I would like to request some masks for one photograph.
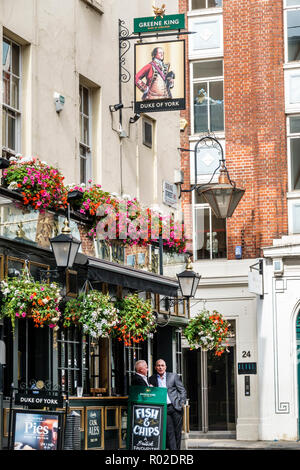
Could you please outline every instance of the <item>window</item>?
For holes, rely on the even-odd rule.
[[[147,120],[144,119],[143,122],[143,144],[148,147],[151,148],[152,148],[153,140],[153,127],[151,122]]]
[[[300,157],[300,114],[296,115],[292,115],[287,117],[287,138],[288,142],[289,174],[289,183],[288,204],[289,233],[292,234],[300,233]]]
[[[222,0],[191,0],[191,8],[192,10],[197,9],[211,8],[218,7],[222,7]]]
[[[175,372],[181,379],[182,381],[183,364],[182,355],[182,333],[181,329],[177,329],[179,330],[175,330],[174,347],[175,345]]]
[[[289,10],[286,12],[287,16],[286,20],[287,36],[287,58],[288,62],[295,61],[300,61],[300,9],[296,10]],[[298,1],[299,7],[300,5]]]
[[[209,206],[204,200],[202,195],[194,194],[194,201],[194,256],[194,260],[207,259],[226,258],[227,254],[226,243],[226,219],[217,218]]]
[[[3,156],[8,157],[20,151],[20,122],[21,118],[20,105],[20,91],[21,87],[20,83],[21,79],[21,49],[19,45],[8,39],[4,38],[3,41],[3,94],[2,98],[3,104],[2,129],[2,134]]]
[[[290,164],[290,191],[300,190],[300,115],[297,115],[288,117],[288,144]]]
[[[91,114],[91,97],[90,90],[86,87],[80,84],[80,114],[79,118],[80,132],[80,183],[88,184],[92,174],[92,167],[91,163],[92,159],[91,155]]]
[[[63,391],[67,391],[74,396],[76,393],[77,386],[82,386],[84,393],[89,393],[90,389],[88,371],[88,348],[87,337],[80,334],[78,327],[72,327],[59,330],[58,349],[58,369],[59,383]]]
[[[217,60],[215,61],[210,61],[196,62],[192,64],[193,90],[194,132],[195,134],[205,132],[224,131],[224,108],[223,85],[223,60]]]

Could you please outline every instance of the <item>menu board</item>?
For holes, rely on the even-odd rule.
[[[13,433],[13,450],[60,450],[61,446],[62,412],[31,411],[29,412],[26,410],[14,410]]]
[[[163,427],[164,405],[140,404],[132,404],[132,412],[131,417],[132,421],[131,432],[131,450],[160,450],[162,447]]]
[[[103,428],[103,408],[86,408],[86,449],[99,449],[103,448],[104,437]]]

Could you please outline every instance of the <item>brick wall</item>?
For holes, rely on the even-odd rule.
[[[186,64],[185,68],[186,78],[186,109],[181,111],[180,114],[181,119],[185,119],[188,124],[182,132],[181,130],[180,142],[181,148],[188,149],[190,148],[189,139],[189,135],[191,134],[190,113],[190,79],[188,55],[188,36],[182,36],[185,41]],[[193,229],[192,220],[191,200],[192,201],[191,193],[182,193],[181,200],[184,218],[185,236],[187,240],[187,249],[192,251],[192,233]],[[190,189],[190,152],[181,152],[181,170],[183,171],[184,179],[184,184],[181,189]],[[179,0],[179,13],[186,13],[188,10],[188,0]],[[186,27],[188,26],[186,17]]]
[[[228,248],[228,259],[234,258],[235,245],[242,245],[244,258],[261,256],[261,247],[271,245],[273,239],[287,233],[287,159],[284,102],[284,78],[283,74],[284,52],[282,1],[275,0],[223,0],[224,42],[224,89],[225,111],[226,163],[231,178],[238,186],[246,189],[244,196],[227,224]],[[189,153],[182,153],[182,165],[186,180],[189,174]],[[188,148],[188,138],[190,126],[181,135],[181,146]],[[190,104],[187,100],[188,106],[181,116],[190,121]],[[187,11],[187,0],[179,0],[180,11]],[[182,201],[186,204],[189,196],[185,196]],[[190,80],[187,67],[187,85]],[[186,96],[189,97],[189,85]]]
[[[260,256],[260,248],[272,244],[272,239],[287,233],[287,205],[286,201],[287,181],[286,135],[284,107],[284,78],[283,73],[284,51],[282,2],[277,0],[224,0],[223,10],[224,30],[224,74],[225,110],[226,162],[231,178],[247,190],[232,218],[228,220],[228,250],[230,259],[234,256],[234,246],[243,245],[243,257],[248,258]]]

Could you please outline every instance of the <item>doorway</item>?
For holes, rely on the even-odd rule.
[[[187,348],[183,349],[183,353],[185,376],[185,385],[190,406],[190,431],[199,431],[205,433],[211,431],[235,431],[236,427],[236,375],[235,344],[231,343],[228,348],[228,352],[224,352],[221,356],[216,356],[213,351],[191,350]]]

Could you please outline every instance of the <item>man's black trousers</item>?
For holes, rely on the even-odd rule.
[[[171,450],[180,450],[181,444],[181,438],[183,418],[183,410],[179,411],[174,408],[172,404],[168,404],[167,407],[167,430],[166,443],[166,447]]]

